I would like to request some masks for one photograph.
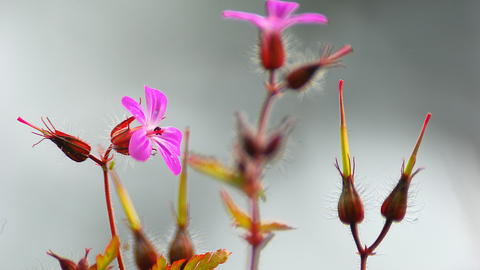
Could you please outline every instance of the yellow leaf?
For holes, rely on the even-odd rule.
[[[98,270],[102,270],[107,269],[108,265],[117,257],[119,250],[120,245],[120,241],[117,235],[114,235],[111,240],[110,242],[105,249],[104,254],[98,254],[96,257],[96,269]]]
[[[293,229],[293,228],[285,224],[284,224],[277,222],[268,222],[264,223],[262,222],[260,230],[261,230],[262,232],[269,233],[272,231],[280,231],[289,230]]]
[[[235,225],[244,228],[244,229],[249,230],[251,226],[252,222],[251,218],[236,205],[226,190],[222,189],[222,197],[226,206],[230,213],[233,217]]]

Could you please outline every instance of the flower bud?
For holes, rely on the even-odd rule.
[[[129,144],[131,137],[134,132],[130,129],[130,123],[134,121],[135,117],[132,116],[123,121],[115,127],[114,128],[111,132],[111,137],[112,149],[121,154],[125,155],[129,155]]]
[[[345,45],[338,50],[334,53],[331,52],[333,47],[328,44],[322,46],[322,51],[319,59],[312,63],[305,64],[296,68],[288,72],[285,78],[286,83],[288,88],[295,90],[298,90],[306,86],[310,83],[316,79],[314,78],[319,70],[324,70],[330,68],[341,66],[340,59],[347,54],[353,51],[352,47],[349,45]]]
[[[170,263],[180,260],[185,259],[187,263],[194,254],[194,249],[188,233],[185,228],[179,227],[173,240],[170,247],[169,253],[169,257]]]
[[[76,162],[83,162],[89,157],[91,149],[90,145],[78,138],[68,134],[62,132],[55,129],[55,128],[48,118],[46,118],[51,127],[48,126],[42,118],[42,122],[46,125],[47,130],[41,129],[33,125],[18,117],[17,120],[41,132],[41,134],[35,132],[34,134],[44,137],[40,142],[44,139],[48,139],[57,145],[58,148],[63,151],[65,155],[71,159]]]
[[[261,39],[260,44],[260,53],[263,66],[268,70],[274,70],[279,68],[283,66],[284,60],[284,53],[285,55],[281,33],[276,31],[271,32],[262,32],[260,39]]]
[[[338,209],[339,219],[345,224],[350,224],[361,223],[364,218],[364,210],[363,203],[360,196],[357,191],[354,185],[353,178],[353,174],[347,177],[343,175],[342,176],[342,189],[338,205]],[[336,165],[341,174],[342,174],[340,170],[338,163]]]
[[[340,220],[345,224],[352,224],[361,223],[364,218],[364,207],[361,198],[354,185],[354,174],[355,164],[353,160],[353,170],[351,165],[347,131],[344,107],[343,98],[343,80],[339,80],[340,113],[341,117],[340,134],[343,169],[343,174],[337,161],[335,165],[342,178],[342,190],[338,205],[338,212]]]
[[[277,127],[266,136],[259,136],[247,125],[244,114],[236,113],[237,123],[239,132],[240,148],[245,154],[251,158],[258,158],[263,157],[268,162],[275,161],[283,152],[284,146],[288,136],[291,132],[295,124],[295,119],[292,117],[285,117]]]
[[[411,176],[402,173],[402,175],[397,185],[386,199],[382,205],[381,210],[381,214],[388,220],[392,220],[396,222],[400,222],[405,217],[407,206],[408,191],[409,189]]]
[[[55,254],[50,250],[47,254],[57,259],[59,262],[62,270],[88,270],[89,268],[89,264],[87,260],[88,253],[89,253],[91,249],[85,249],[86,253],[84,257],[78,263],[78,264],[68,259],[59,256]]]
[[[402,221],[405,216],[407,208],[408,191],[410,186],[411,181],[416,174],[424,168],[417,169],[413,174],[412,171],[416,161],[416,157],[427,125],[432,114],[428,113],[424,122],[422,129],[418,138],[415,146],[405,168],[405,161],[402,165],[401,172],[401,176],[399,181],[397,185],[386,199],[382,205],[381,210],[382,215],[388,220],[398,222]]]
[[[308,64],[300,67],[294,70],[287,74],[286,79],[288,88],[296,90],[297,89],[301,88],[307,84],[315,74],[315,73],[320,66],[319,64],[315,63],[313,64]]]
[[[293,130],[295,126],[296,122],[295,118],[290,116],[285,116],[282,121],[268,136],[266,140],[264,149],[262,154],[266,157],[267,162],[274,163],[280,158],[281,158],[283,154],[286,147],[285,147],[288,137]]]
[[[156,264],[158,257],[154,247],[150,242],[145,236],[142,230],[133,230],[134,236],[135,244],[134,248],[135,260],[137,267],[141,270],[148,270],[152,268]]]

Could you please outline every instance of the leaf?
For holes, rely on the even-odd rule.
[[[291,227],[285,224],[284,224],[277,222],[266,222],[264,223],[262,222],[260,229],[262,232],[269,233],[272,231],[281,231],[295,229]]]
[[[233,217],[235,226],[238,226],[248,230],[250,229],[252,222],[251,218],[237,206],[234,202],[231,197],[225,189],[222,189],[221,194],[222,192],[222,197],[226,206],[230,213]]]
[[[160,257],[159,256],[156,263],[152,268],[152,270],[164,270],[169,269],[169,267],[166,261],[166,260],[162,254]]]
[[[117,257],[119,250],[120,245],[120,241],[117,235],[114,235],[105,249],[104,254],[98,254],[96,257],[96,270],[103,270],[107,269],[108,265]]]
[[[180,260],[173,262],[173,264],[167,269],[172,270],[179,270],[183,269],[181,268],[185,261],[185,259],[181,259],[183,260]]]
[[[200,155],[189,153],[188,159],[188,163],[190,167],[197,171],[205,174],[220,181],[233,186],[242,190],[245,183],[244,179],[240,176],[238,172],[224,165],[216,159],[212,157],[207,157]]]
[[[142,227],[137,213],[136,212],[132,202],[125,187],[124,187],[115,171],[116,170],[109,170],[110,174],[114,183],[117,193],[119,199],[121,203],[123,209],[126,215],[131,229],[134,230],[141,230]]]
[[[225,249],[221,249],[214,252],[209,252],[201,255],[197,255],[191,258],[184,268],[184,270],[208,270],[215,269],[219,264],[223,264],[228,258],[231,253]]]

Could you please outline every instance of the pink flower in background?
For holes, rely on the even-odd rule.
[[[260,40],[260,56],[263,66],[268,70],[274,70],[283,66],[285,56],[284,47],[282,39],[282,30],[294,24],[309,24],[313,23],[318,24],[326,24],[328,21],[324,15],[316,13],[307,13],[296,15],[292,15],[295,10],[299,7],[299,3],[268,0],[270,1],[266,1],[266,10],[267,16],[264,17],[256,14],[237,11],[233,11],[227,10],[222,13],[222,17],[229,19],[245,20],[255,25],[261,31]]]
[[[326,24],[328,21],[324,15],[316,13],[305,13],[297,15],[291,15],[299,6],[299,4],[294,2],[289,2],[269,0],[270,1],[266,1],[266,10],[267,16],[265,17],[256,14],[237,11],[233,11],[227,10],[222,13],[223,17],[229,19],[247,20],[256,26],[261,32],[280,32],[284,29],[294,24]]]
[[[149,87],[145,85],[145,93],[147,108],[147,113],[139,103],[132,98],[127,96],[122,98],[122,103],[125,108],[132,113],[136,120],[142,124],[142,127],[135,131],[132,135],[129,145],[129,153],[135,160],[143,162],[147,160],[151,155],[153,148],[160,152],[170,170],[176,175],[180,173],[182,168],[178,156],[181,156],[180,145],[182,139],[182,135],[181,131],[173,127],[158,127],[158,125],[163,118],[168,104],[167,97],[160,91]]]

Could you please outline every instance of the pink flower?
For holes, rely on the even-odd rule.
[[[135,160],[143,162],[147,160],[151,155],[153,149],[159,151],[164,159],[167,165],[176,176],[181,172],[181,164],[178,157],[181,155],[180,149],[180,145],[182,138],[182,132],[173,127],[163,127],[161,128],[157,126],[164,117],[168,101],[166,96],[160,91],[149,87],[145,85],[145,92],[148,115],[141,105],[131,97],[126,96],[122,98],[122,103],[125,108],[132,113],[136,120],[143,125],[132,134],[129,145],[129,153]]]
[[[247,20],[256,26],[261,32],[280,32],[284,29],[294,24],[308,24],[312,23],[319,24],[326,24],[328,21],[324,15],[316,13],[305,13],[297,15],[291,15],[299,6],[299,4],[294,2],[287,2],[270,0],[266,2],[266,10],[267,16],[265,17],[256,14],[237,11],[233,11],[227,10],[222,13],[223,17],[229,19]]]
[[[299,7],[299,3],[268,0],[270,1],[266,1],[266,8],[267,16],[265,17],[256,14],[237,11],[226,10],[222,14],[223,18],[232,19],[245,20],[255,25],[261,31],[260,44],[260,56],[263,66],[268,70],[274,70],[280,68],[284,63],[285,54],[281,33],[284,29],[294,24],[307,24],[311,23],[320,24],[326,24],[328,21],[324,15],[315,13],[307,13],[296,15],[291,14]]]

